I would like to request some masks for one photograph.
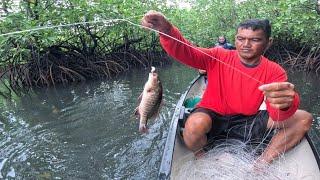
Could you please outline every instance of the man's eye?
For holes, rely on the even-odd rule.
[[[237,37],[237,40],[242,41],[243,41],[243,38],[239,37]]]
[[[254,42],[259,42],[261,40],[259,39],[255,39],[255,38],[251,40]]]

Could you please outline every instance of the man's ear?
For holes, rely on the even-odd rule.
[[[273,42],[273,38],[270,37],[265,48],[263,52],[263,55],[265,55],[266,51],[270,48]]]
[[[271,36],[268,41],[268,43],[266,49],[267,50],[271,47],[273,42],[273,38]]]

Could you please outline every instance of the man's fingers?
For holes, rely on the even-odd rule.
[[[145,20],[147,19],[142,19],[141,25],[148,28],[153,28],[153,24],[147,21]]]
[[[162,13],[154,11],[148,11],[144,16],[141,21],[142,26],[144,26],[146,30],[147,29],[153,29],[161,32],[167,34],[169,33],[172,27],[171,23],[168,21]]]
[[[288,82],[273,82],[275,83],[266,84],[259,86],[259,90],[264,91],[277,91],[289,89],[294,89],[294,85]]]
[[[145,27],[153,29],[160,30],[158,29],[160,25],[161,18],[163,18],[161,14],[157,13],[153,12],[155,11],[150,12],[150,10],[147,14],[146,13],[142,19],[141,24]]]
[[[273,104],[280,104],[291,103],[293,101],[293,97],[289,97],[290,96],[286,97],[272,98],[267,98],[268,101]]]
[[[288,82],[273,82],[275,83],[265,84],[259,87],[259,90],[263,91],[263,93],[269,102],[271,107],[278,109],[285,109],[291,106],[292,103],[294,98],[295,93],[294,89],[294,85]]]
[[[290,107],[290,104],[289,103],[277,104],[270,103],[270,106],[277,109],[284,109]]]
[[[143,19],[144,19],[151,23],[157,23],[161,20],[164,20],[165,18],[163,14],[162,13],[151,10],[152,11],[147,12],[144,16]]]
[[[295,94],[295,92],[291,90],[283,90],[281,91],[265,91],[264,94],[266,97],[274,98],[283,97],[293,97]]]

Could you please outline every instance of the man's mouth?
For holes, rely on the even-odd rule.
[[[246,53],[252,51],[249,49],[241,49],[241,51]]]

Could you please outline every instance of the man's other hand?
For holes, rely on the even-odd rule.
[[[263,91],[263,93],[271,106],[278,109],[285,110],[289,108],[292,104],[294,99],[295,93],[294,89],[294,85],[288,82],[273,82],[275,83],[265,84],[260,86],[259,89],[259,90]]]

